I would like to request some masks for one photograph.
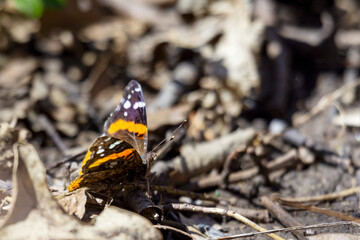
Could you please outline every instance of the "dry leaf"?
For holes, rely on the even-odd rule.
[[[86,189],[82,189],[79,191],[77,191],[72,194],[61,199],[58,202],[66,212],[70,215],[74,215],[78,217],[80,219],[82,219],[85,213],[86,208],[85,207],[88,198],[86,194]]]
[[[228,71],[228,75],[227,84],[235,90],[238,94],[249,95],[252,88],[257,88],[260,83],[257,66],[254,53],[259,51],[261,44],[263,26],[261,22],[255,20],[251,20],[251,5],[252,3],[244,1],[239,1],[232,4],[228,17],[224,24],[224,34],[216,49],[214,58],[218,60],[222,60],[224,65]]]

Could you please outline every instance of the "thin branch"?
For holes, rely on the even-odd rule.
[[[357,81],[346,84],[341,87],[335,91],[328,94],[324,95],[314,107],[308,112],[297,118],[293,120],[293,124],[294,126],[298,126],[303,124],[316,115],[332,104],[335,101],[341,97],[345,93],[350,89],[354,88],[360,85],[360,79],[357,80]]]
[[[170,226],[163,225],[157,224],[159,225],[153,225],[153,227],[160,229],[162,229],[174,231],[182,234],[192,239],[194,239],[194,237],[190,234],[181,230]]]
[[[164,205],[164,209],[169,210],[185,211],[192,212],[198,212],[206,214],[214,214],[218,215],[231,217],[261,232],[268,231],[264,228],[263,228],[255,223],[236,212],[228,209],[220,208],[216,208],[197,206],[189,204],[173,203],[169,204]],[[272,233],[268,234],[266,234],[270,237],[275,240],[284,240],[284,239]]]
[[[359,224],[352,222],[340,221],[342,222],[324,223],[306,226],[297,226],[286,228],[282,228],[270,230],[268,230],[264,232],[258,232],[241,234],[218,238],[217,240],[225,240],[238,238],[242,238],[255,236],[260,235],[271,233],[280,232],[284,232],[300,230],[312,229],[317,228],[321,228],[338,226],[355,225],[359,227],[360,227],[360,224]]]
[[[317,207],[313,206],[308,206],[298,203],[294,203],[282,201],[278,199],[276,200],[283,205],[284,205],[295,208],[300,209],[308,210],[309,211],[318,213],[334,217],[344,220],[349,221],[353,221],[359,223],[360,223],[360,218],[353,217],[349,215],[339,212],[327,209]]]
[[[72,156],[69,156],[62,159],[62,160],[47,168],[46,169],[47,172],[65,163],[73,160],[77,158],[85,155],[87,151],[88,150],[85,150],[81,152]]]
[[[309,202],[326,201],[335,200],[337,199],[346,197],[351,195],[358,194],[360,191],[360,186],[356,186],[358,187],[353,187],[342,191],[336,192],[331,193],[323,195],[306,197],[294,198],[287,198],[281,197],[277,197],[275,198],[285,202],[298,203],[305,203]]]
[[[41,125],[47,134],[51,138],[55,145],[60,151],[63,156],[68,152],[68,149],[62,140],[55,128],[50,121],[46,116],[42,114],[38,118],[38,120]]]
[[[274,216],[280,221],[283,226],[290,227],[299,225],[301,224],[297,221],[287,212],[280,206],[272,201],[271,199],[266,196],[262,196],[261,198],[261,202],[271,213]],[[299,231],[291,231],[291,233],[295,235],[298,239],[302,240],[306,240],[306,237],[305,237],[303,232]]]

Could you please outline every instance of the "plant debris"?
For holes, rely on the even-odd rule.
[[[7,0],[0,3],[0,236],[4,239],[220,239],[359,239],[360,137],[360,55],[359,4],[356,0],[338,1],[301,1],[257,0],[251,1],[191,0],[101,0],[45,1],[53,4],[30,5],[38,1],[27,1],[26,6],[16,0]],[[133,78],[141,84],[146,102],[148,139],[148,161],[154,164],[145,181],[140,177],[131,182],[112,183],[107,179],[93,183],[96,187],[79,189],[70,193],[65,189],[77,175],[89,147],[103,132],[104,121],[120,102],[126,86]]]

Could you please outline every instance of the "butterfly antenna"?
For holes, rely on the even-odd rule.
[[[175,134],[187,121],[187,119],[185,119],[172,133],[170,138],[168,139],[166,138],[162,140],[159,144],[155,146],[151,152],[154,152],[160,148],[165,142],[169,142],[175,139],[174,133]]]

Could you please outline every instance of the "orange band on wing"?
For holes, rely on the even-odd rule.
[[[107,161],[119,158],[128,158],[132,154],[135,149],[131,148],[132,149],[126,149],[123,151],[119,153],[115,153],[107,156],[103,158],[101,158],[97,160],[88,167],[91,168],[98,166],[103,163],[107,162]]]
[[[143,124],[139,123],[135,123],[131,121],[125,121],[121,119],[118,120],[110,125],[108,129],[108,133],[112,134],[120,130],[128,130],[129,132],[133,132],[137,134],[139,138],[143,139],[145,136],[147,132],[147,127]]]
[[[83,179],[83,176],[80,176],[78,177],[71,182],[67,188],[68,191],[71,192],[77,189],[81,186],[81,183]]]
[[[82,163],[80,170],[79,175],[82,175],[82,168],[86,163],[89,159],[91,154],[92,153],[88,150],[86,155]]]

